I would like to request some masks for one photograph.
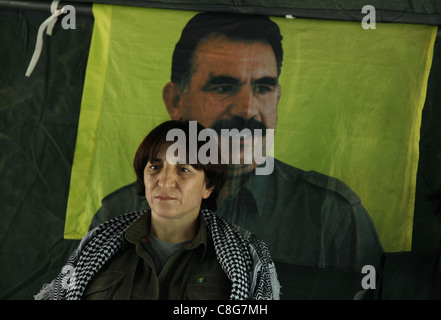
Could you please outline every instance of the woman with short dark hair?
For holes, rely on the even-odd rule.
[[[230,224],[214,213],[217,195],[227,178],[227,168],[220,160],[220,156],[211,162],[199,161],[199,151],[204,142],[191,140],[190,123],[172,120],[161,124],[151,131],[139,146],[134,159],[134,167],[141,192],[146,196],[150,209],[128,213],[110,220],[90,231],[84,238],[56,279],[42,289],[36,299],[202,299],[278,299],[280,287],[272,260],[265,243],[248,232]],[[166,141],[171,130],[178,131],[183,139],[176,141]],[[170,154],[170,147],[183,140],[183,152]],[[198,135],[205,127],[192,123]]]

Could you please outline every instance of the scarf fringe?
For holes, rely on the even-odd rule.
[[[276,270],[274,263],[269,269],[271,285],[272,289],[273,300],[280,300],[281,290],[282,287],[281,287]]]
[[[50,283],[44,284],[42,287],[42,288],[38,294],[34,295],[34,299],[37,300],[52,300],[53,294],[53,284],[55,280]]]

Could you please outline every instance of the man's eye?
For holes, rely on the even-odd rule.
[[[160,169],[160,166],[158,165],[150,165],[149,168],[151,170],[156,171]]]
[[[256,86],[255,89],[254,89],[257,94],[263,94],[268,93],[274,91],[274,87],[272,86],[262,85],[258,85],[260,86]]]
[[[221,85],[219,86],[213,87],[212,90],[213,91],[219,94],[225,94],[234,92],[234,87],[230,85]]]

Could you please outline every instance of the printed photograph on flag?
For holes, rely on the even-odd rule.
[[[239,164],[229,164],[229,179],[218,201],[218,214],[263,239],[267,243],[275,261],[286,265],[328,267],[351,271],[359,270],[366,265],[379,265],[382,251],[392,252],[410,250],[411,246],[420,125],[436,32],[434,26],[376,23],[376,29],[364,29],[359,22],[351,22],[241,15],[99,5],[93,6],[95,20],[83,94],[66,216],[65,239],[81,239],[91,227],[121,214],[147,208],[146,197],[138,196],[132,159],[142,139],[155,126],[167,120],[194,120],[215,131],[222,140],[221,130],[250,130],[251,135],[243,134],[239,148],[253,142],[255,130],[274,130],[274,139],[265,139],[266,165],[272,164],[270,174],[257,175],[258,163],[244,163],[242,148]]]

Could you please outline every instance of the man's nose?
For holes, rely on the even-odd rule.
[[[261,121],[260,109],[259,108],[258,101],[255,97],[253,90],[250,86],[243,86],[237,93],[234,98],[234,100],[231,106],[230,113],[231,116],[237,116],[241,117],[245,119],[255,118],[255,120]]]

